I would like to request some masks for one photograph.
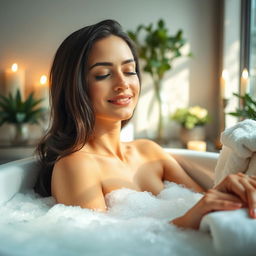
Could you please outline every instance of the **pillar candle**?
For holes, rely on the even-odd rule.
[[[227,87],[228,79],[228,74],[226,70],[224,70],[222,71],[221,80],[221,86],[220,90],[221,89],[220,91],[221,95],[221,99],[225,99],[226,97],[226,92],[225,92]]]
[[[240,95],[243,96],[247,93],[248,93],[248,91],[249,77],[248,70],[245,68],[242,73],[241,80]]]
[[[5,93],[7,96],[10,92],[12,95],[16,95],[17,89],[19,89],[21,93],[22,97],[24,97],[25,75],[25,71],[19,68],[17,64],[15,62],[10,69],[6,69],[5,72]]]
[[[194,140],[192,141],[188,141],[187,146],[188,149],[198,151],[205,152],[206,150],[206,142],[204,141]]]

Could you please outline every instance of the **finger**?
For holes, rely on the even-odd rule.
[[[217,191],[213,189],[210,189],[206,194],[200,201],[201,207],[205,213],[213,211],[224,210],[231,210],[238,209],[242,207],[242,202],[236,202],[231,200],[223,199],[223,197],[227,198],[227,194],[226,196],[224,193]]]
[[[239,176],[242,177],[246,176],[245,175],[245,174],[241,172],[240,172],[236,174]]]
[[[256,176],[250,176],[243,173],[238,173],[237,175],[242,178],[247,179],[250,183],[252,185],[256,188]]]
[[[230,179],[230,183],[228,191],[229,192],[233,193],[240,197],[242,201],[246,203],[247,201],[245,188],[240,182],[240,181],[242,178],[238,179],[240,180],[237,179]]]
[[[256,182],[256,176],[248,176],[250,181],[255,182]],[[255,184],[255,183],[254,182],[254,184]]]
[[[247,179],[242,179],[240,182],[242,183],[246,190],[246,194],[248,205],[249,210],[249,214],[252,218],[256,218],[256,190],[250,183]]]
[[[226,200],[239,203],[242,203],[242,200],[239,198],[241,197],[239,197],[234,194],[227,193],[216,190],[216,193],[215,191],[217,198],[218,196],[218,199]]]
[[[243,179],[245,175],[241,173],[239,175],[237,174],[228,175],[222,182],[215,187],[218,191],[232,193],[236,195],[246,204],[247,202],[246,192],[244,187],[240,182],[241,179]]]
[[[256,180],[249,178],[248,180],[251,185],[255,188],[256,188]]]
[[[212,211],[229,210],[233,210],[240,209],[242,207],[242,203],[235,202],[226,200],[216,200],[212,202]]]

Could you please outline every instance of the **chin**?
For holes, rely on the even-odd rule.
[[[131,110],[126,109],[125,111],[124,109],[121,111],[109,113],[106,113],[97,115],[97,117],[101,119],[104,118],[102,119],[107,119],[117,121],[124,121],[129,119],[132,118],[134,112],[133,109]]]
[[[128,115],[118,115],[112,116],[112,118],[110,119],[117,121],[121,121],[121,122],[129,119],[132,118],[133,114],[128,114],[130,115],[126,114]]]
[[[117,111],[112,112],[112,114],[111,114],[113,118],[120,120],[125,120],[129,119],[133,116],[134,110],[133,108],[122,108],[124,109],[120,109]]]
[[[124,116],[118,120],[123,121],[131,119],[133,115],[126,115],[128,116]]]

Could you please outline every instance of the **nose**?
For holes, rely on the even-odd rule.
[[[125,90],[129,88],[129,83],[127,78],[122,74],[118,74],[115,82],[114,90],[116,91]]]

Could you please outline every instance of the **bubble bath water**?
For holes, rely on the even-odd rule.
[[[32,191],[18,194],[8,202],[0,206],[0,255],[30,256],[39,255],[65,255],[69,256],[84,255],[124,256],[129,255],[149,256],[162,255],[215,255],[210,235],[199,231],[181,229],[169,223],[171,220],[183,214],[197,202],[202,196],[174,183],[165,182],[165,188],[157,197],[148,192],[139,192],[128,189],[122,189],[114,191],[105,196],[108,206],[108,211],[104,213],[78,207],[67,206],[55,203],[53,197],[41,198]]]

